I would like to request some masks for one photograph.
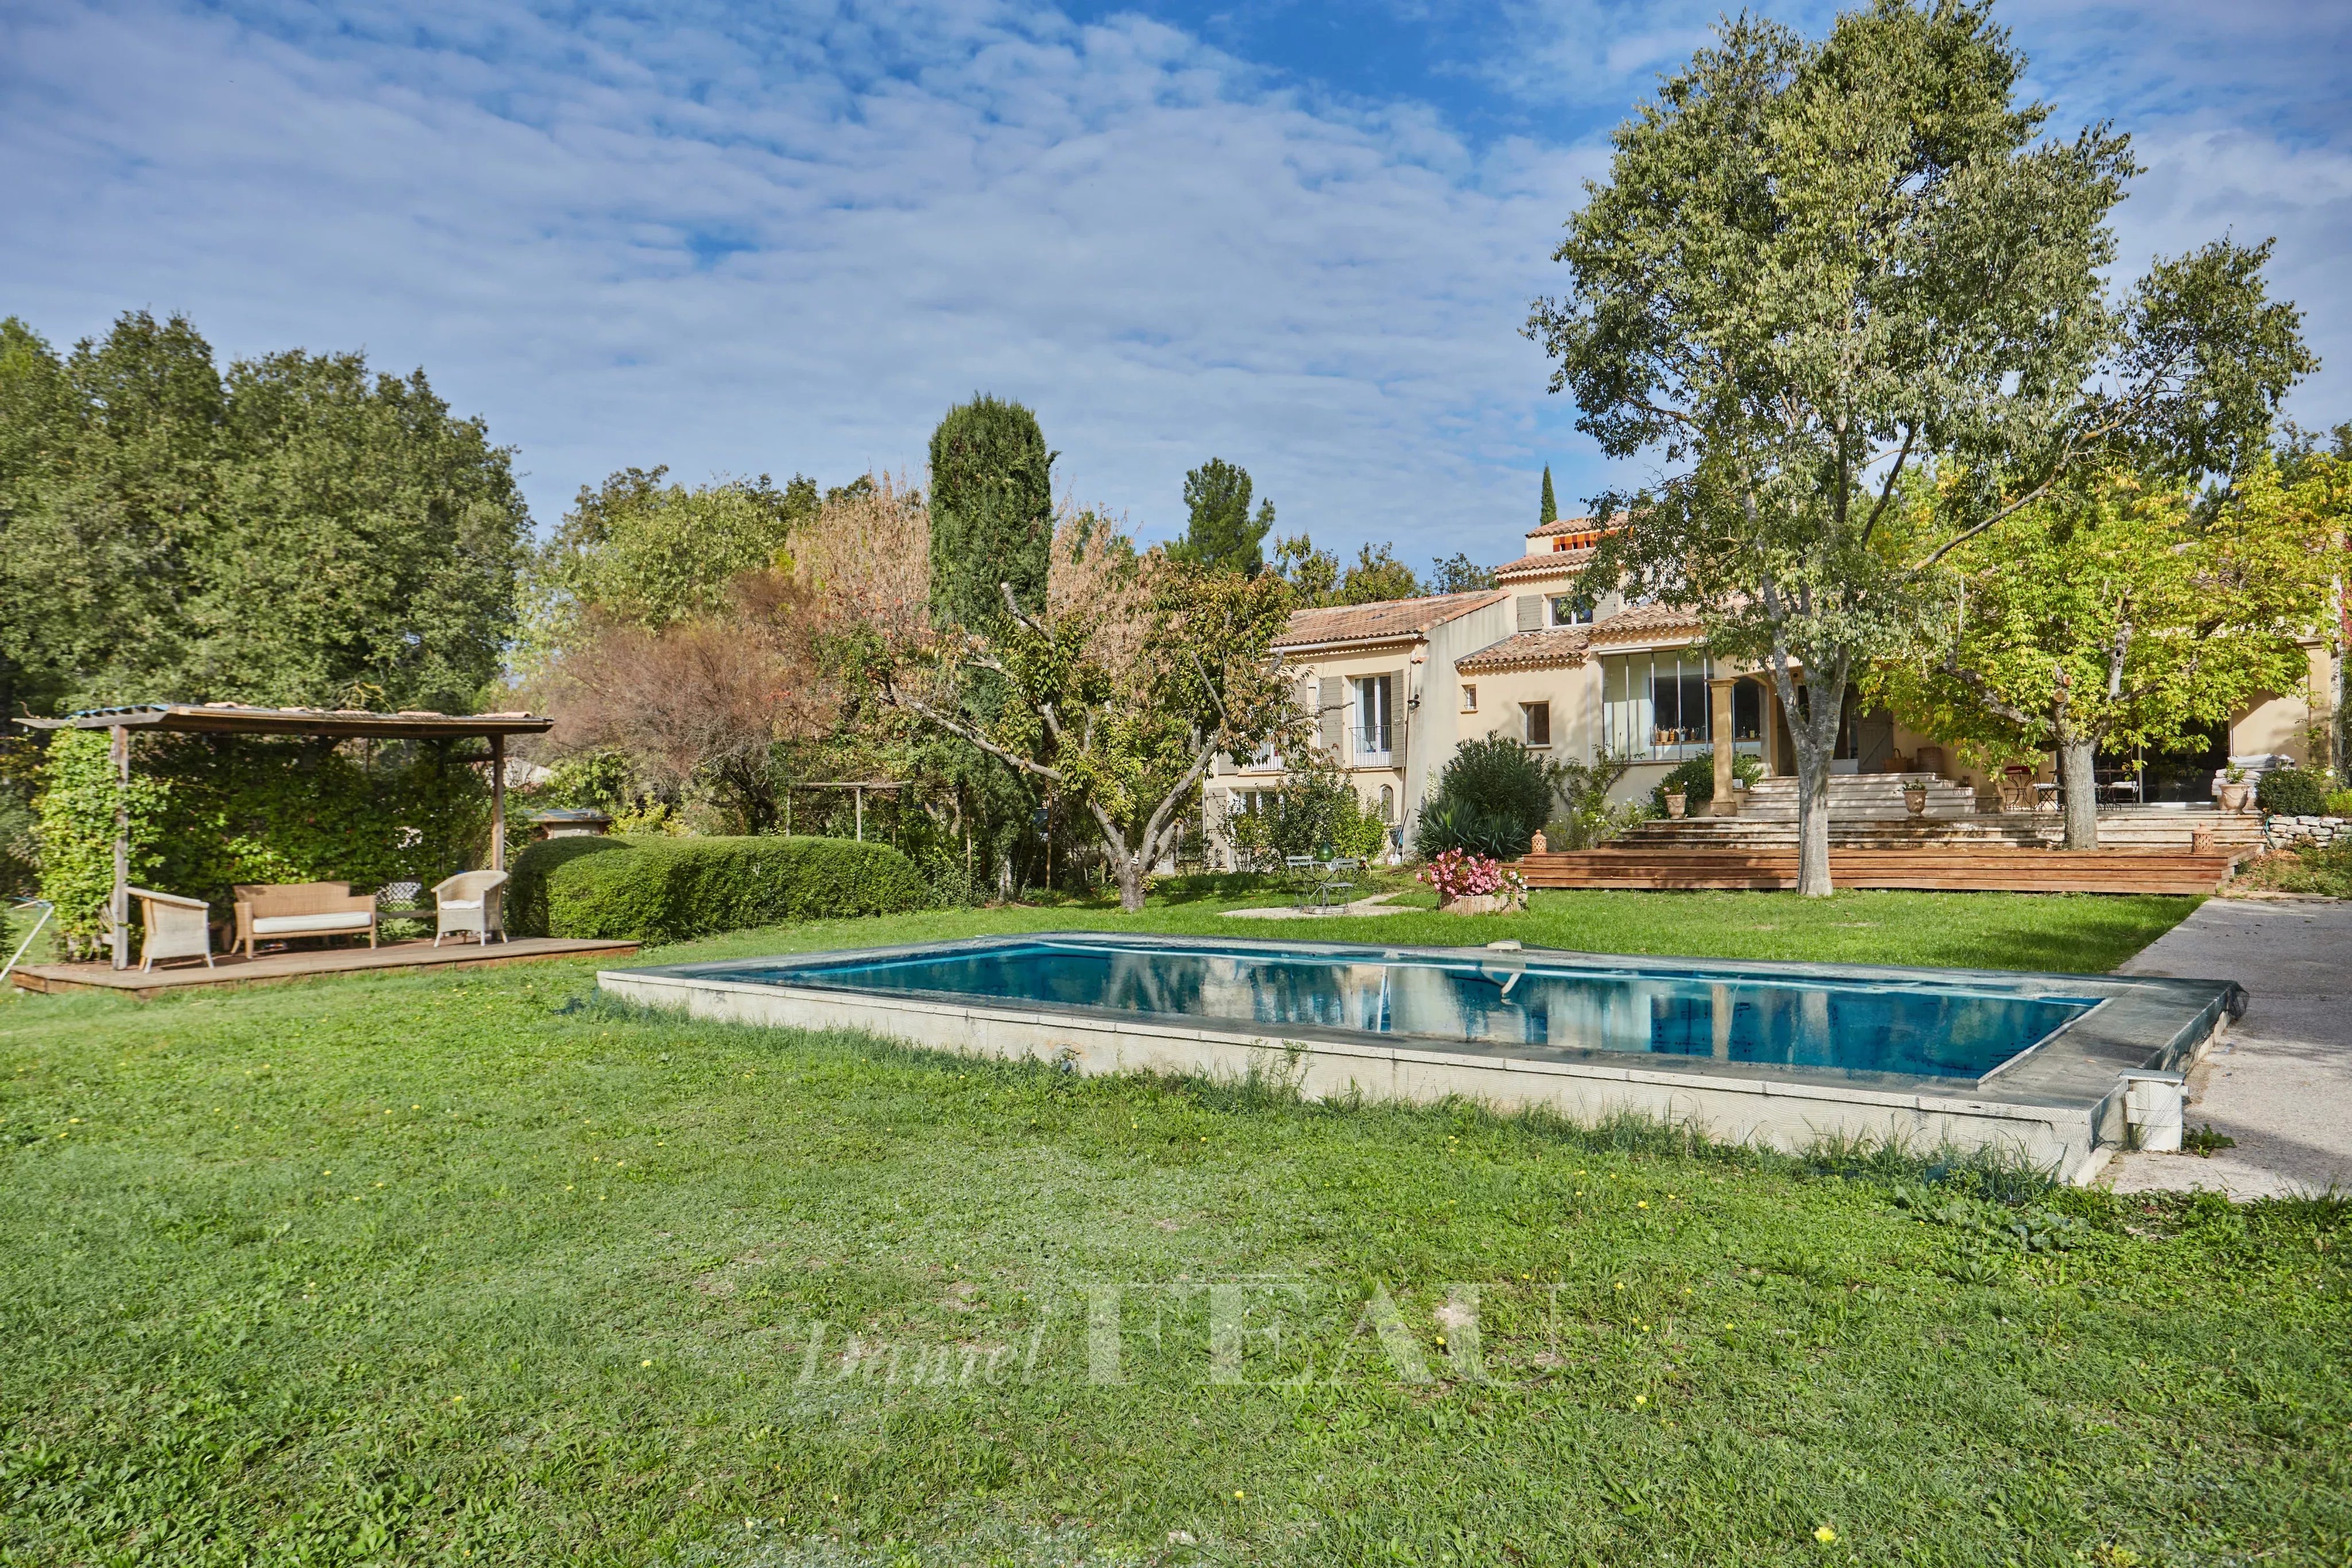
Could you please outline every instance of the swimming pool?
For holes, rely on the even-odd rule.
[[[1281,1081],[1305,1099],[1476,1102],[1500,1111],[1541,1107],[1581,1122],[1631,1113],[1702,1130],[1712,1137],[1798,1151],[1830,1137],[1928,1148],[1996,1147],[2073,1180],[2087,1180],[2168,1092],[2177,1113],[2179,1076],[2245,1004],[2243,989],[2226,980],[1698,960],[1588,954],[1066,933],[644,967],[599,973],[608,994],[705,1019],[806,1030],[850,1030],[965,1056],[1046,1061],[1076,1073],[1145,1072]]]
[[[1608,967],[1548,963],[1540,953],[1454,955],[1388,948],[1350,953],[1272,951],[1224,944],[1149,947],[1082,936],[1045,936],[974,948],[856,956],[834,961],[701,967],[703,977],[994,1003],[1029,1004],[1174,1020],[1200,1019],[1288,1029],[1306,1027],[1433,1040],[1697,1057],[1738,1063],[1982,1081],[2101,1004],[2099,998],[2023,994],[1979,983],[1896,982],[1647,969],[1628,959]]]

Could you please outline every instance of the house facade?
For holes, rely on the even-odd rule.
[[[1633,764],[1612,795],[1626,800],[1647,797],[1664,774],[1692,756],[1715,754],[1718,803],[1736,798],[1728,781],[1734,755],[1755,756],[1767,778],[1794,775],[1795,757],[1767,677],[1707,654],[1696,616],[1588,588],[1584,576],[1601,538],[1599,524],[1582,517],[1543,526],[1525,535],[1525,554],[1496,569],[1496,590],[1295,612],[1275,647],[1314,722],[1316,745],[1339,763],[1363,801],[1408,835],[1415,811],[1454,750],[1465,741],[1502,732],[1548,758],[1586,760],[1604,747]],[[2253,705],[2189,756],[2102,758],[2104,775],[2132,779],[2117,795],[2149,801],[2208,801],[2213,773],[2233,758],[2289,758],[2299,763],[2330,761],[2339,671],[2332,652],[2315,640],[2306,687]],[[1857,706],[1843,725],[1832,766],[1835,773],[1929,772],[1983,793],[1991,781],[1960,762],[1955,749]],[[1205,789],[1213,853],[1224,853],[1217,825],[1284,781],[1282,758],[1272,754],[1251,759],[1219,758]]]

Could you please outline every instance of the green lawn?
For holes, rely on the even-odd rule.
[[[586,967],[550,965],[169,999],[33,998],[0,1003],[0,1560],[11,1563],[2342,1563],[2352,1551],[2352,1331],[2343,1204],[2141,1203],[1962,1176],[1917,1198],[1884,1170],[1678,1150],[1655,1131],[1501,1124],[1470,1112],[1306,1107],[1208,1084],[1095,1080],[914,1054],[857,1039],[673,1023],[601,1004]],[[2101,967],[2179,917],[2186,901],[1627,895],[1544,898],[1513,935],[1599,948]],[[1067,909],[916,917],[740,936],[654,956],[676,958],[1120,919]],[[1463,939],[1464,924],[1430,914],[1348,925],[1385,941]],[[1206,900],[1148,915],[1152,929],[1231,928]],[[847,1334],[884,1351],[841,1374]],[[1433,1312],[1477,1288],[1476,1319]]]

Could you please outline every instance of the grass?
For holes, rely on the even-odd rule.
[[[1707,1147],[1635,1123],[1589,1131],[1473,1112],[1306,1106],[1239,1084],[1093,1079],[912,1053],[856,1038],[680,1023],[604,1004],[586,966],[546,965],[128,1002],[100,997],[0,1003],[0,1557],[29,1563],[2001,1563],[2341,1562],[2352,1549],[2352,1317],[2345,1205],[2119,1199],[1850,1151],[1807,1162]],[[1864,894],[1815,906],[1772,895],[1543,898],[1517,934],[1642,949],[1780,956],[1817,939],[1843,958],[2093,965],[2178,918],[2179,901],[1962,900]],[[924,916],[737,936],[653,955],[670,959],[1118,918],[1067,909]],[[1431,914],[1347,925],[1391,940],[1462,939],[1463,923]],[[1151,914],[1155,929],[1215,920],[1208,896]],[[1116,1287],[1119,1382],[1100,1381]],[[895,1350],[843,1364],[848,1334]]]

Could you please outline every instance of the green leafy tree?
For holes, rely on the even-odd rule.
[[[2016,97],[2025,61],[1981,3],[1879,1],[1840,16],[1822,42],[1748,15],[1733,21],[1613,134],[1613,158],[1556,254],[1573,279],[1566,298],[1537,300],[1528,327],[1558,361],[1551,386],[1575,395],[1582,428],[1613,458],[1643,457],[1667,476],[1648,492],[1595,497],[1594,515],[1631,514],[1595,562],[1599,575],[1700,612],[1714,655],[1762,664],[1785,714],[1800,772],[1800,890],[1827,894],[1829,766],[1849,684],[1873,662],[1906,647],[1930,600],[1919,588],[1935,559],[1897,558],[1879,531],[1921,464],[1933,465],[1949,551],[1993,529],[2081,474],[2123,460],[2147,471],[2239,472],[2262,443],[2283,390],[2309,366],[2294,309],[2264,300],[2258,274],[2268,248],[2218,244],[2158,267],[2119,303],[2099,280],[2116,254],[2108,216],[2134,169],[2125,136],[2096,125],[2067,140],[2042,136],[2051,110]]]
[[[618,470],[594,489],[583,486],[573,507],[533,563],[529,653],[535,660],[579,638],[585,616],[647,631],[720,612],[730,603],[730,585],[747,571],[790,567],[790,537],[816,515],[819,506],[815,482],[799,475],[780,489],[766,474],[754,480],[720,480],[701,487],[665,482],[667,469]]]
[[[1303,533],[1276,541],[1275,575],[1286,586],[1297,607],[1315,607],[1337,602],[1341,573],[1337,556],[1314,545],[1308,536]]]
[[[231,691],[268,704],[348,702],[466,711],[500,671],[511,635],[528,517],[505,451],[492,446],[481,421],[456,419],[419,370],[404,378],[372,374],[360,355],[287,352],[234,365],[226,379],[226,439],[231,455],[218,472],[215,517],[204,536],[189,615],[194,638],[181,681],[201,691]]]
[[[1358,559],[1349,565],[1339,585],[1333,602],[1345,605],[1362,604],[1422,596],[1425,590],[1410,567],[1394,558],[1390,545],[1367,545],[1360,546]]]
[[[1539,514],[1539,526],[1549,526],[1558,521],[1558,511],[1552,477],[1548,463],[1543,469]]]
[[[60,361],[20,322],[0,327],[0,403],[9,415],[0,454],[0,604],[9,694],[57,704],[168,699],[464,708],[498,673],[513,622],[516,577],[528,520],[505,450],[490,445],[481,422],[455,419],[423,376],[371,376],[359,356],[283,353],[215,371],[210,348],[185,319],[133,312]]]
[[[1250,506],[1254,483],[1246,470],[1213,456],[1206,465],[1187,473],[1183,490],[1190,520],[1185,537],[1169,549],[1170,558],[1218,570],[1234,570],[1254,577],[1265,569],[1262,544],[1275,524],[1276,511],[1270,498],[1261,502],[1253,519]]]
[[[1458,553],[1450,558],[1433,559],[1432,575],[1427,585],[1430,592],[1444,594],[1494,590],[1496,586],[1496,577],[1493,570],[1480,566],[1465,554]]]
[[[2101,747],[2180,748],[2259,696],[2297,689],[2308,676],[2301,637],[2333,634],[2332,612],[2352,507],[2352,465],[2320,456],[2290,486],[2273,464],[2260,463],[2211,517],[2201,521],[2184,493],[2116,476],[2082,498],[2070,494],[2025,509],[1999,533],[1997,549],[1982,538],[1946,556],[1935,585],[1943,601],[1930,637],[1874,673],[1870,685],[1907,725],[1978,744],[1995,755],[2056,754],[2063,791],[2067,848],[2097,848],[2094,761]],[[1904,543],[1933,549],[1948,528],[1931,501],[1913,510],[1919,536]]]
[[[1003,590],[1009,585],[1014,602],[1032,612],[1043,607],[1054,531],[1051,467],[1054,460],[1033,413],[1024,405],[983,395],[952,408],[935,429],[930,444],[931,587],[934,616],[940,623],[982,630],[996,625],[1005,614]]]
[[[1286,622],[1290,597],[1281,581],[1171,561],[1161,551],[1139,558],[1122,537],[1078,519],[1067,527],[1058,557],[1070,567],[1066,580],[1035,613],[1024,609],[1003,589],[1004,612],[992,630],[939,641],[925,660],[885,666],[878,672],[885,697],[1001,761],[1092,821],[1125,910],[1141,909],[1149,873],[1173,848],[1215,755],[1245,756],[1302,730],[1305,720],[1268,648]],[[962,696],[976,678],[1002,695],[983,708]]]

